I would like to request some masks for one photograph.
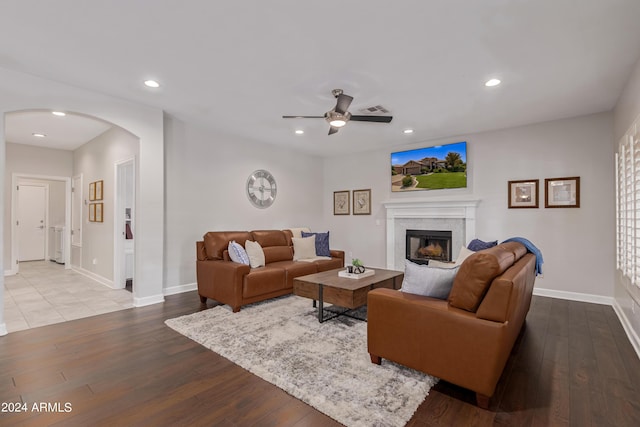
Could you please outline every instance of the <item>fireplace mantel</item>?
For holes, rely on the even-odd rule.
[[[449,198],[447,199],[422,199],[418,200],[408,199],[386,201],[382,203],[386,210],[387,256],[386,254],[387,269],[403,269],[403,266],[399,265],[399,258],[396,254],[399,246],[399,239],[404,246],[404,230],[402,236],[398,236],[396,222],[403,220],[440,220],[444,221],[451,220],[462,220],[463,224],[462,231],[465,236],[458,236],[463,245],[475,237],[475,225],[476,209],[480,201],[475,199]]]

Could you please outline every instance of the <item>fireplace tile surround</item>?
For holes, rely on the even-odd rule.
[[[439,230],[452,232],[452,254],[453,258],[457,257],[460,248],[475,237],[475,228],[476,208],[480,201],[476,199],[429,199],[417,200],[404,199],[383,202],[386,212],[386,264],[388,269],[404,271],[406,242],[405,237],[407,229]]]

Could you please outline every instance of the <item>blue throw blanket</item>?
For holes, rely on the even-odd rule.
[[[510,242],[512,241],[520,243],[524,245],[528,251],[535,255],[536,259],[536,275],[542,274],[542,270],[541,267],[543,263],[543,257],[541,251],[532,243],[528,240],[524,238],[520,237],[514,237],[506,240],[501,243]]]

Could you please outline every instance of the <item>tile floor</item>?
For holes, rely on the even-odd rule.
[[[131,293],[123,289],[112,289],[70,269],[65,270],[63,266],[50,261],[21,262],[19,275],[5,276],[4,315],[7,329],[9,333],[21,330],[82,318],[133,307],[133,298]]]

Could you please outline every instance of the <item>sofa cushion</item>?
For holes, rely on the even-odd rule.
[[[230,241],[234,240],[241,245],[244,245],[245,241],[251,238],[251,233],[244,231],[227,231],[223,232],[209,232],[205,234],[203,238],[205,252],[206,250],[207,259],[212,260],[219,260],[223,259],[223,253],[228,247]]]
[[[243,298],[252,298],[257,296],[279,291],[285,288],[286,280],[286,274],[284,269],[280,268],[272,268],[267,266],[254,269],[252,269],[250,273],[244,276],[243,287]]]
[[[300,238],[292,238],[294,250],[293,260],[299,260],[315,258],[316,256],[316,236]]]
[[[287,238],[285,234],[282,230],[255,230],[250,232],[254,240],[259,243],[262,247],[279,246],[288,246]]]
[[[291,246],[272,246],[268,247],[262,247],[265,257],[265,265],[275,262],[282,261],[291,261],[293,258],[292,250]]]
[[[459,267],[449,268],[441,268],[417,264],[409,260],[405,260],[405,270],[402,284],[401,291],[408,293],[442,299],[447,299],[452,287],[454,279],[458,271]]]
[[[301,232],[303,238],[308,237],[315,236],[315,251],[317,256],[330,256],[329,234],[329,230],[325,233],[321,233],[313,232],[315,233],[307,232]]]
[[[285,272],[286,283],[283,283],[283,287],[289,288],[293,288],[293,280],[298,277],[310,274],[313,274],[318,272],[316,264],[311,263],[291,261],[281,261],[272,264],[268,267],[282,268]]]
[[[340,258],[333,257],[329,259],[318,259],[313,261],[317,266],[319,272],[342,268],[344,267],[344,259]]]
[[[261,246],[258,242],[251,241],[250,239],[245,242],[245,248],[250,261],[251,268],[255,268],[260,267],[265,265],[265,256]]]
[[[448,299],[451,306],[475,313],[480,304],[493,279],[502,273],[514,263],[515,257],[513,253],[509,250],[496,246],[470,255],[462,264],[454,280],[452,289]]]
[[[250,265],[250,261],[248,256],[244,248],[234,240],[229,243],[228,249],[228,253],[230,258],[233,262],[242,263],[240,264]]]

